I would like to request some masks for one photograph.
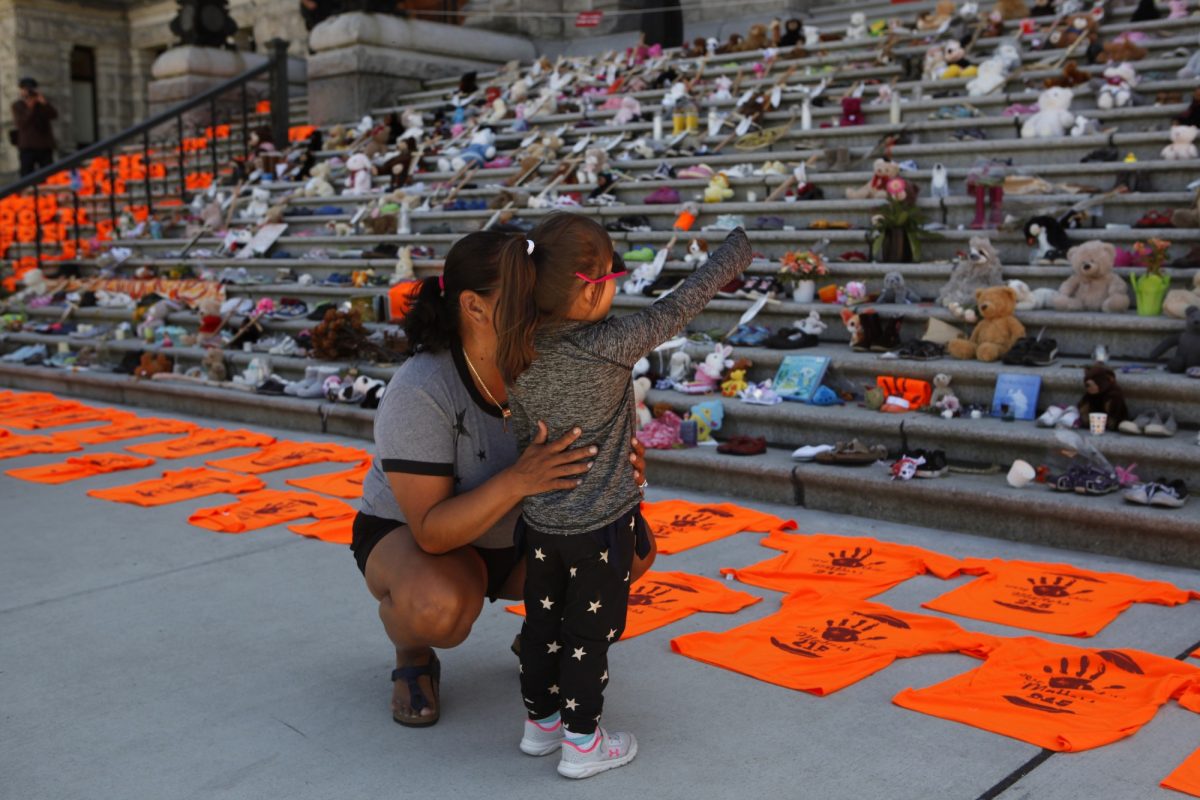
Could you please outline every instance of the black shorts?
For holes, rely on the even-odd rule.
[[[369,555],[379,541],[390,532],[406,523],[378,517],[358,512],[352,526],[352,542],[350,547],[360,571],[365,575],[365,568]],[[471,545],[484,562],[486,573],[485,596],[494,603],[515,566],[519,557],[514,546],[499,548],[484,548]]]

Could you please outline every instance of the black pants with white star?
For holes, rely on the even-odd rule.
[[[636,533],[647,525],[636,508],[604,528],[579,535],[554,535],[540,532],[520,521],[517,526],[517,542],[526,556],[527,570],[524,591],[526,617],[521,634],[521,689],[529,718],[541,719],[559,711],[565,725],[572,733],[591,733],[596,727],[603,709],[603,692],[608,682],[607,653],[609,645],[619,639],[624,630]]]

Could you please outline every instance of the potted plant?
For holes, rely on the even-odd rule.
[[[828,267],[820,254],[810,250],[790,251],[782,255],[782,264],[777,276],[780,282],[791,289],[794,300],[803,303],[813,302],[815,295],[815,279],[829,274]]]
[[[1130,274],[1130,281],[1135,293],[1138,314],[1144,316],[1156,316],[1161,314],[1164,299],[1170,284],[1170,277],[1163,268],[1168,256],[1169,242],[1156,238],[1152,238],[1147,241],[1138,241],[1133,244],[1132,251],[1138,263],[1145,268],[1144,274]]]
[[[873,233],[871,247],[872,256],[877,261],[889,263],[913,263],[921,260],[921,241],[933,240],[941,237],[924,229],[927,220],[923,212],[905,196],[892,195],[885,203],[880,212],[872,217]]]

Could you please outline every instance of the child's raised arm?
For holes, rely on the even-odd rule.
[[[685,329],[688,323],[697,316],[716,295],[719,290],[742,273],[750,263],[752,256],[749,240],[743,229],[739,228],[731,232],[718,250],[711,254],[706,264],[698,268],[674,291],[637,313],[610,319],[587,330],[585,345],[594,352],[611,361],[630,367],[660,344]]]

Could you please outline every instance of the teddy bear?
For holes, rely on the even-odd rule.
[[[331,166],[329,162],[323,160],[312,167],[309,178],[302,189],[302,195],[306,197],[318,197],[325,198],[333,196],[335,192],[334,186],[329,181]]]
[[[1193,228],[1200,227],[1200,187],[1194,194],[1191,208],[1185,209],[1177,209],[1171,212],[1171,221],[1173,226],[1177,228]]]
[[[731,198],[735,195],[729,184],[728,177],[723,173],[716,173],[712,177],[703,194],[703,199],[705,203],[713,203],[722,202]]]
[[[202,368],[207,379],[214,382],[225,382],[228,378],[228,372],[225,362],[224,353],[222,349],[215,347],[211,347],[206,349],[201,361]]]
[[[377,157],[389,151],[390,129],[387,125],[379,125],[371,132],[362,152],[373,160]]]
[[[979,289],[1001,285],[1003,281],[1001,263],[996,250],[987,237],[972,237],[969,241],[969,250],[965,257],[960,257],[956,262],[946,283],[939,292],[935,303],[949,309],[955,316],[968,322],[974,322],[976,318],[973,310],[969,307],[974,301]]]
[[[966,84],[968,94],[973,97],[984,96],[1004,86],[1007,80],[1008,72],[1006,65],[999,57],[993,57],[982,62],[978,67],[977,75]]]
[[[1067,255],[1074,274],[1059,287],[1054,303],[1055,310],[1086,311],[1103,311],[1109,313],[1125,312],[1130,306],[1129,294],[1124,281],[1113,270],[1116,254],[1115,247],[1111,244],[1094,239],[1071,248]]]
[[[613,124],[619,126],[627,125],[641,117],[642,112],[641,105],[638,99],[630,94],[621,99],[619,108],[613,118]]]
[[[352,196],[359,196],[368,194],[371,190],[371,180],[376,168],[364,153],[355,153],[345,162],[348,173],[346,181],[346,187],[343,191],[343,195]]]
[[[932,381],[933,387],[929,403],[933,407],[941,410],[942,404],[945,399],[949,397],[954,397],[953,391],[950,387],[951,380],[951,376],[945,373],[936,373]]]
[[[450,158],[443,157],[438,159],[438,169],[443,172],[460,170],[467,166],[479,167],[496,156],[495,132],[489,128],[484,128],[472,134],[468,145]]]
[[[708,244],[706,240],[700,239],[693,239],[688,243],[687,252],[684,257],[684,261],[690,268],[697,268],[703,266],[708,261]]]
[[[270,207],[270,192],[267,188],[261,187],[253,187],[251,194],[251,201],[245,207],[240,210],[238,215],[240,220],[252,221],[257,220],[265,216]]]
[[[737,47],[739,52],[744,52],[760,50],[771,46],[767,36],[767,26],[760,23],[755,23],[750,26],[748,33],[745,39],[740,42]]]
[[[1097,363],[1085,370],[1084,381],[1085,393],[1077,405],[1081,421],[1088,421],[1091,413],[1107,413],[1107,429],[1114,431],[1118,429],[1120,423],[1128,419],[1128,411],[1122,391],[1117,382],[1114,371],[1102,363]]]
[[[1088,83],[1091,79],[1091,75],[1078,67],[1077,61],[1071,60],[1064,65],[1059,75],[1044,79],[1043,88],[1061,87],[1070,88]]]
[[[1133,66],[1126,61],[1106,68],[1103,73],[1105,82],[1097,94],[1096,101],[1098,107],[1104,110],[1124,107],[1130,105],[1132,101],[1133,90],[1138,82],[1138,76]]]
[[[885,274],[884,279],[884,288],[876,301],[882,304],[913,304],[922,302],[920,295],[906,285],[903,275],[897,271],[892,271]]]
[[[1200,367],[1200,305],[1191,305],[1186,310],[1184,318],[1185,326],[1181,332],[1173,334],[1161,340],[1150,353],[1149,359],[1155,360],[1172,348],[1177,351],[1167,364],[1167,371],[1174,373],[1183,373],[1194,367]]]
[[[845,192],[847,199],[886,199],[888,195],[887,186],[889,181],[900,176],[900,168],[897,163],[883,158],[875,159],[873,167],[873,175],[863,186],[847,188]]]
[[[953,339],[947,345],[948,353],[954,358],[964,360],[975,359],[986,362],[996,361],[1009,351],[1015,342],[1026,335],[1026,329],[1013,315],[1016,302],[1016,294],[1009,286],[994,286],[978,289],[975,294],[975,302],[981,319],[976,325],[969,339]]]
[[[1166,160],[1188,160],[1197,159],[1199,155],[1195,141],[1200,130],[1197,126],[1173,124],[1170,129],[1170,135],[1171,143],[1164,147],[1161,152],[1162,158]]]
[[[151,378],[158,373],[168,373],[172,371],[173,367],[172,359],[164,353],[143,352],[139,362],[133,373],[136,378]]]
[[[868,34],[867,30],[865,14],[859,10],[850,14],[849,23],[845,31],[844,40],[849,41],[858,41],[867,38]]]
[[[1011,21],[1024,19],[1030,15],[1030,10],[1027,4],[1022,0],[998,0],[994,7],[1004,21]]]
[[[944,48],[939,44],[934,44],[927,48],[924,54],[922,64],[922,80],[929,81],[940,79],[946,68],[946,64],[944,56]]]
[[[1016,311],[1035,310],[1053,307],[1054,299],[1057,294],[1055,290],[1046,288],[1032,289],[1024,281],[1014,279],[1008,281],[1007,285],[1014,290],[1017,296]]]
[[[1064,27],[1055,30],[1048,36],[1046,46],[1050,48],[1070,48],[1078,39],[1084,39],[1089,45],[1097,41],[1099,34],[1099,26],[1097,21],[1090,13],[1076,13],[1069,17]]]
[[[578,171],[578,178],[581,183],[593,184],[598,182],[601,174],[606,170],[608,165],[607,153],[602,147],[588,147],[585,152],[584,161]]]
[[[1146,58],[1148,51],[1143,47],[1127,38],[1118,38],[1104,44],[1097,55],[1095,61],[1102,64],[1136,61]]]
[[[1021,138],[1051,138],[1062,137],[1074,122],[1074,116],[1069,110],[1074,97],[1072,90],[1065,87],[1051,87],[1042,91],[1038,98],[1038,111],[1025,120],[1021,128]]]
[[[748,388],[748,384],[745,379],[746,369],[732,369],[729,374],[729,377],[720,384],[721,392],[725,397],[735,397]]]

